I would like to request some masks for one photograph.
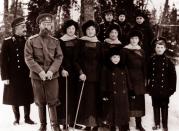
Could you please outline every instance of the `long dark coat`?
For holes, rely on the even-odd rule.
[[[171,62],[169,58],[168,58],[164,55],[153,55],[155,56],[151,57],[149,65],[149,74],[148,78],[149,84],[147,90],[148,90],[150,95],[153,96],[168,97],[172,95],[176,90],[176,72],[174,64]]]
[[[132,49],[124,48],[123,50],[127,67],[128,69],[129,74],[129,78],[131,82],[131,89],[129,92],[130,111],[130,116],[140,117],[141,116],[145,115],[145,105],[144,94],[146,93],[145,84],[146,73],[144,52],[143,51],[142,49]],[[135,96],[135,99],[134,99],[130,96]]]
[[[103,121],[105,121],[112,126],[118,126],[120,127],[122,125],[128,124],[129,120],[129,109],[128,92],[128,88],[130,88],[130,83],[128,77],[128,72],[126,68],[124,67],[120,67],[119,65],[115,66],[116,65],[111,65],[104,69],[103,68],[102,76],[100,76],[104,79],[102,79],[103,85],[102,89],[103,95],[104,98],[108,98],[107,102],[103,100],[103,105],[101,105],[105,108],[101,110],[105,113],[104,115],[103,113]]]
[[[118,39],[121,39],[123,45],[126,45],[128,42],[128,35],[131,30],[132,27],[131,26],[127,21],[121,22],[117,21],[119,22],[117,22],[121,29],[121,38]]]
[[[98,105],[97,101],[98,101],[99,84],[99,80],[102,61],[101,44],[100,42],[91,42],[83,40],[81,42],[80,53],[78,58],[80,67],[79,71],[80,70],[85,74],[87,78],[85,83],[85,87],[84,87],[82,99],[80,108],[79,113],[79,118],[78,116],[79,123],[89,126],[96,126],[97,119]],[[79,91],[80,93],[81,89],[81,87]]]
[[[63,124],[65,124],[64,122],[65,118],[66,100],[66,78],[65,78],[61,76],[61,72],[63,69],[67,71],[68,71],[69,75],[67,78],[68,80],[68,113],[70,121],[68,122],[72,123],[74,121],[75,111],[76,113],[77,101],[77,84],[79,80],[79,76],[77,72],[76,63],[76,58],[78,54],[78,49],[79,41],[76,37],[76,39],[65,41],[64,41],[60,39],[60,43],[64,57],[60,70],[59,86],[60,90],[59,95],[61,103],[60,107],[59,108],[59,116],[62,121]]]
[[[145,22],[142,24],[141,25],[136,23],[134,27],[133,26],[133,30],[137,30],[141,31],[141,32],[143,35],[142,43],[141,43],[142,45],[141,46],[145,53],[146,61],[149,61],[150,55],[151,57],[152,49],[152,43],[151,43],[154,37],[154,34],[151,27],[146,23]]]
[[[2,46],[2,55],[1,74],[2,80],[10,80],[10,85],[5,85],[4,89],[3,102],[5,104],[14,105],[19,106],[33,103],[34,99],[33,98],[33,93],[31,83],[29,76],[29,70],[25,63],[24,58],[24,51],[25,43],[26,41],[24,37],[13,36],[5,39]]]

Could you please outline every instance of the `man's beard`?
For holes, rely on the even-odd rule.
[[[44,29],[42,29],[40,33],[41,36],[44,37],[48,36],[48,35],[50,31],[46,28]]]

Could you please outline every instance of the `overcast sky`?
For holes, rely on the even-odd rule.
[[[148,8],[152,9],[153,8],[157,9],[158,11],[158,13],[160,13],[159,10],[160,8],[164,9],[163,8],[165,1],[166,0],[148,0],[149,4],[148,2]],[[3,8],[4,10],[3,5],[3,1],[5,0],[0,0],[0,22],[2,22],[3,16]],[[173,3],[175,3],[177,9],[178,8],[179,10],[179,0],[169,0],[169,3],[172,8]],[[24,2],[30,1],[28,0],[20,0]]]

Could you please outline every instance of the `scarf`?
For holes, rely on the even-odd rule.
[[[78,37],[76,35],[70,36],[66,34],[64,35],[60,38],[62,41],[68,41],[76,39]]]
[[[84,36],[79,39],[82,40],[92,42],[99,42],[98,38],[96,36],[92,37]]]

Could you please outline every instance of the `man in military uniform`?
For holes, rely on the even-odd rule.
[[[106,31],[109,26],[113,24],[118,25],[115,21],[114,23],[114,14],[113,10],[109,9],[111,10],[107,9],[109,10],[105,10],[102,15],[103,15],[103,20],[102,24],[101,22],[99,26],[100,30],[100,31],[98,35],[98,39],[102,42],[105,42],[103,41],[107,38]]]
[[[1,68],[1,75],[2,79],[4,82],[4,88],[3,103],[5,104],[12,105],[12,108],[15,116],[15,120],[13,124],[15,125],[19,124],[20,117],[19,106],[24,106],[24,113],[25,123],[31,124],[35,124],[34,123],[30,118],[30,104],[34,101],[33,97],[33,93],[31,83],[29,76],[29,70],[24,60],[24,50],[26,39],[25,40],[26,31],[26,27],[25,20],[23,17],[19,17],[12,22],[11,27],[12,25],[13,35],[10,37],[6,38],[3,42],[2,49],[2,53],[1,57],[2,61]]]
[[[45,13],[46,14],[41,14],[37,17],[36,21],[39,26],[40,30],[39,34],[37,34],[29,38],[26,43],[25,50],[25,60],[30,70],[30,75],[34,93],[35,102],[38,106],[39,112],[39,116],[41,124],[39,131],[46,131],[46,104],[48,105],[49,117],[50,117],[51,125],[53,131],[59,131],[60,129],[57,122],[57,118],[56,107],[59,103],[58,95],[59,85],[58,87],[59,68],[62,62],[63,56],[60,45],[59,41],[55,38],[51,36],[50,37],[52,26],[52,21],[53,17],[51,14]]]

